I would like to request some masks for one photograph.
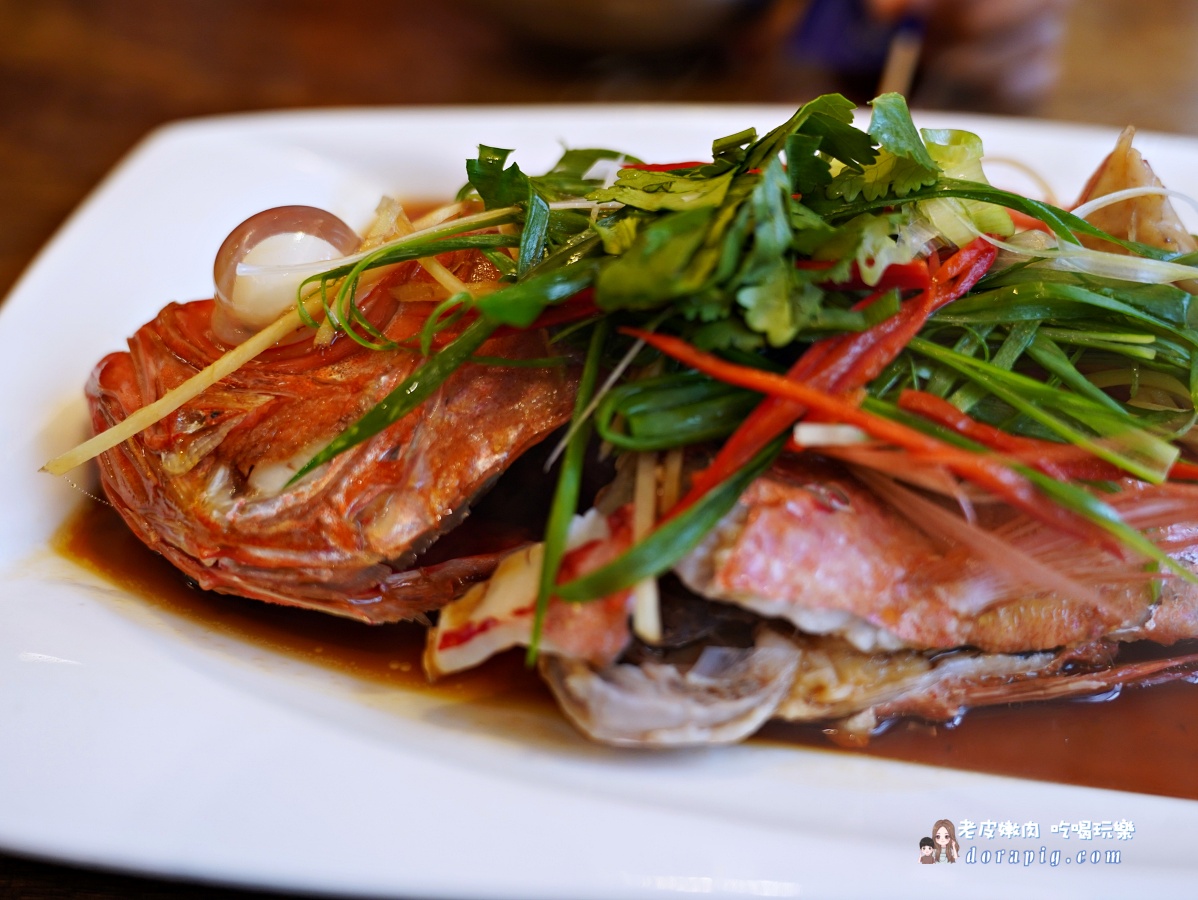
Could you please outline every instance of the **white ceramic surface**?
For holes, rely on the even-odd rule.
[[[1198,822],[1198,803],[1027,782],[764,744],[669,754],[619,752],[589,745],[548,713],[503,711],[377,687],[219,636],[127,596],[48,551],[47,541],[79,499],[70,484],[36,472],[40,464],[85,434],[81,389],[93,364],[169,300],[209,296],[212,256],[229,229],[254,211],[296,202],[330,208],[355,226],[365,223],[380,193],[443,198],[463,181],[463,161],[479,142],[516,148],[525,172],[548,166],[561,146],[618,146],[649,160],[700,157],[715,136],[781,122],[791,110],[762,107],[593,107],[327,111],[218,118],[177,124],[152,134],[96,191],[41,254],[0,311],[0,722],[0,848],[47,858],[227,884],[412,897],[888,896],[892,897],[1121,896],[1152,886],[1167,896],[1192,893],[1198,866],[1187,839]],[[915,846],[932,821],[942,817],[1041,822],[1045,840],[1006,844],[1022,851],[1053,843],[1050,822],[1105,818],[1135,822],[1119,865],[918,866]],[[1032,162],[1069,201],[1114,140],[1113,131],[1012,120],[923,116],[921,124],[963,126],[982,134],[990,154]],[[1198,144],[1189,139],[1144,134],[1138,142],[1169,185],[1198,194]],[[997,183],[1018,177],[1014,170],[993,169]]]

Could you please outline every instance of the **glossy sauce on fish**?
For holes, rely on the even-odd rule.
[[[1130,687],[1106,702],[1078,701],[973,709],[954,728],[901,719],[863,747],[840,747],[821,727],[770,723],[752,740],[793,744],[830,752],[844,752],[1023,778],[1193,799],[1198,799],[1198,687],[1183,681],[1146,688]],[[68,558],[165,610],[211,630],[316,665],[394,687],[478,702],[499,699],[543,706],[547,715],[557,715],[555,705],[537,675],[523,666],[523,651],[508,652],[479,667],[430,685],[420,668],[425,629],[413,623],[372,626],[307,611],[191,589],[177,570],[138,541],[110,508],[88,501],[60,528],[54,548]],[[1165,648],[1146,645],[1124,654],[1179,655],[1198,651],[1198,641]]]

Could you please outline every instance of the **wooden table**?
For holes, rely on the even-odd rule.
[[[228,112],[275,108],[424,104],[631,101],[799,102],[824,89],[840,88],[858,100],[868,100],[869,80],[846,81],[795,56],[790,43],[796,7],[785,0],[729,31],[724,45],[648,59],[599,52],[587,55],[527,45],[482,11],[487,2],[426,4],[410,0],[169,0],[0,0],[0,173],[0,286],[9,287],[66,216],[114,163],[151,129],[172,119]],[[1056,85],[1028,115],[1198,134],[1198,4],[1181,0],[1144,0],[1086,0],[1073,6],[1066,21],[1061,75]],[[101,873],[0,855],[0,898],[247,897],[251,894]]]

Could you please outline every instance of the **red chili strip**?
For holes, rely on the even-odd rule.
[[[931,286],[931,279],[926,260],[918,259],[904,264],[892,263],[883,270],[877,283],[873,285],[866,284],[862,278],[858,264],[853,262],[848,280],[841,282],[826,281],[818,284],[825,289],[887,291],[896,289],[901,291],[916,290],[925,290]],[[820,271],[829,269],[836,264],[832,261],[812,260],[798,260],[795,264],[796,268],[809,271]]]
[[[1000,457],[973,453],[952,446],[900,423],[867,412],[849,402],[810,385],[769,372],[727,362],[697,349],[678,338],[632,329],[620,329],[625,333],[641,339],[665,354],[720,381],[789,400],[838,422],[854,425],[876,439],[883,440],[910,452],[932,458],[961,477],[982,487],[1036,519],[1073,536],[1102,546],[1116,553],[1121,551],[1120,545],[1098,527],[1040,495],[1032,483],[1013,469]]]
[[[1115,465],[1095,457],[1083,448],[1009,434],[996,427],[974,419],[946,400],[926,392],[908,389],[902,392],[898,400],[899,408],[941,425],[991,449],[1012,456],[1044,473],[1060,480],[1110,480],[1122,477],[1126,474]]]
[[[1170,479],[1190,481],[1198,481],[1198,464],[1177,460],[1170,469],[1169,475]]]
[[[931,287],[905,302],[896,315],[863,332],[828,338],[813,344],[785,375],[789,380],[809,382],[816,389],[836,393],[846,393],[866,384],[880,373],[919,331],[932,313],[967,292],[989,270],[998,250],[982,238],[978,238],[930,272]],[[695,476],[688,494],[671,510],[671,516],[680,513],[748,462],[758,451],[802,416],[806,410],[802,403],[779,396],[768,396],[756,407],[726,442],[710,465]]]
[[[976,420],[946,400],[930,393],[906,388],[901,393],[897,404],[900,409],[917,414],[935,423],[949,428],[970,439],[983,444],[992,449],[1007,452],[1038,449],[1047,443],[1009,434],[996,427]]]
[[[1096,481],[1115,480],[1127,477],[1126,471],[1078,446],[1013,435],[993,426],[974,419],[945,400],[925,392],[908,389],[901,393],[897,404],[901,409],[918,415],[998,452],[1003,453],[1061,481],[1079,480]],[[1177,460],[1171,467],[1168,476],[1171,480],[1198,481],[1198,464]]]

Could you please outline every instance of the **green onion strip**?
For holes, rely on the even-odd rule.
[[[592,424],[587,420],[578,422],[567,442],[546,526],[542,563],[534,618],[527,658],[529,666],[535,662],[539,648],[545,616],[567,542],[569,526],[577,509],[581,491],[582,473],[585,451],[591,435]],[[590,403],[597,380],[606,340],[610,332],[610,321],[605,318],[596,323],[591,338],[575,401],[574,418],[581,417]]]
[[[783,435],[766,446],[742,468],[677,517],[669,519],[644,539],[607,564],[592,572],[557,587],[554,592],[559,599],[575,602],[597,599],[628,588],[645,579],[659,576],[695,547],[717,522],[733,508],[743,491],[773,463],[788,436]]]
[[[1159,484],[1164,481],[1180,451],[1166,441],[1143,430],[1134,419],[1120,408],[1117,414],[1089,398],[1049,387],[1033,379],[949,350],[917,336],[908,345],[910,349],[950,367],[1031,419],[1040,423],[1068,441],[1144,480]],[[1109,440],[1100,442],[1069,423],[1057,413],[1088,424]]]
[[[372,437],[415,409],[426,399],[490,337],[500,323],[484,316],[476,319],[456,339],[427,360],[384,398],[304,465],[289,481],[288,485],[294,484],[316,468],[343,452]]]

